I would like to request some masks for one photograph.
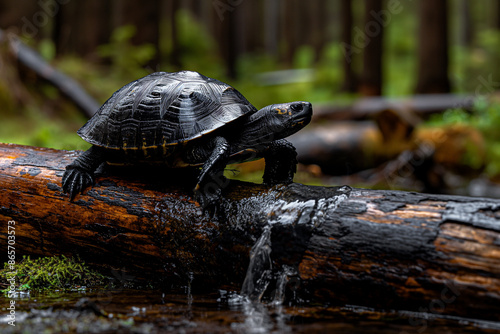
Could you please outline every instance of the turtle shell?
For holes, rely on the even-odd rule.
[[[173,73],[157,72],[132,82],[126,85],[117,91],[105,102],[96,113],[78,132],[80,137],[91,144],[112,149],[143,149],[161,147],[177,144],[195,139],[220,128],[247,114],[255,112],[256,108],[251,104],[237,90],[222,82],[191,71],[182,71]]]

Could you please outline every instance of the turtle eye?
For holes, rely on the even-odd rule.
[[[292,109],[290,110],[297,112],[297,111],[301,111],[303,108],[302,103],[293,103],[295,104],[291,104],[290,108]]]
[[[160,97],[161,93],[157,91],[152,91],[151,94],[153,97]]]

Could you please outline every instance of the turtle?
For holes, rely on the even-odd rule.
[[[297,154],[293,145],[284,138],[300,130],[310,122],[312,115],[312,104],[304,101],[273,104],[258,110],[238,91],[230,85],[193,71],[174,72],[156,72],[134,81],[117,90],[77,132],[80,137],[93,145],[67,166],[62,178],[62,190],[69,194],[71,201],[88,187],[94,185],[94,172],[102,163],[161,164],[168,168],[194,167],[199,169],[194,192],[196,201],[203,207],[211,206],[221,198],[223,186],[228,182],[222,174],[227,164],[265,158],[263,181],[266,185],[292,184],[297,164]]]

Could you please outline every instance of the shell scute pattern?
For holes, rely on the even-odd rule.
[[[95,116],[77,132],[83,139],[95,145],[115,149],[145,149],[177,144],[194,139],[211,132],[233,121],[246,114],[254,112],[256,108],[252,105],[236,90],[228,85],[217,80],[206,77],[196,72],[184,71],[174,73],[158,72],[132,82],[114,93],[103,105]]]

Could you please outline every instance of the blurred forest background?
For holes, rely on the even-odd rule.
[[[292,138],[302,163],[297,180],[311,183],[356,185],[500,197],[496,184],[500,179],[500,104],[497,92],[500,85],[500,0],[308,0],[153,0],[143,1],[121,0],[0,0],[0,118],[0,141],[65,149],[86,149],[90,146],[74,133],[89,118],[89,111],[103,103],[114,91],[131,81],[155,71],[193,70],[229,83],[240,91],[258,108],[273,103],[300,100],[312,101],[315,112],[313,124]],[[95,102],[75,104],[68,91],[74,88],[73,84],[54,85],[49,78],[55,72],[62,73],[78,82]],[[48,63],[38,71],[31,66],[34,60]],[[237,168],[250,174],[262,166]],[[29,50],[36,51],[40,59],[31,55]]]

